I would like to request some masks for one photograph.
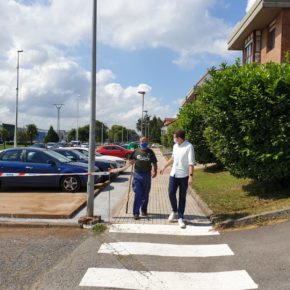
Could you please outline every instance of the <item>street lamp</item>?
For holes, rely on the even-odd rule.
[[[23,50],[18,50],[17,53],[18,54],[17,61],[17,79],[16,96],[16,114],[14,135],[14,148],[18,147],[17,146],[17,135],[18,119],[18,94],[19,88],[18,90],[19,82],[19,53],[23,52]]]
[[[146,126],[147,128],[148,114],[147,116],[148,111],[146,110],[143,111],[145,114],[144,118],[146,118],[146,120],[144,120],[144,124],[145,130],[143,131],[145,131],[144,135],[147,137],[148,137],[147,133],[147,129]]]
[[[60,138],[60,112],[61,108],[65,105],[63,104],[53,104],[57,109],[57,130],[59,138]]]
[[[79,124],[78,125],[79,117],[79,100],[80,96],[77,96],[77,116],[76,120],[77,118],[76,122],[77,120],[76,135],[76,141],[80,140],[79,139],[79,128],[78,130]]]
[[[138,91],[138,93],[142,95],[142,111],[141,126],[141,134],[143,137],[143,117],[144,103],[144,96],[146,92],[144,91]]]

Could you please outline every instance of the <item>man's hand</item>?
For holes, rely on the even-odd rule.
[[[163,175],[166,168],[164,167],[160,170],[160,174]]]
[[[151,176],[153,177],[151,178],[155,178],[157,175],[157,171],[153,171]]]
[[[192,176],[189,176],[188,183],[189,186],[192,186],[193,178]]]

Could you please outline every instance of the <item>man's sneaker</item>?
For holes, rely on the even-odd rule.
[[[139,215],[137,214],[136,214],[133,216],[134,220],[138,220],[139,219]]]
[[[176,220],[177,213],[172,211],[168,218],[169,223],[170,222],[174,222],[175,218]]]
[[[145,217],[147,216],[147,211],[143,210],[141,210],[141,215]]]
[[[186,228],[186,226],[182,218],[180,218],[178,219],[178,223],[180,227],[181,228]]]

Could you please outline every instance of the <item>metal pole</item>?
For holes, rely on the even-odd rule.
[[[101,143],[103,146],[103,130],[104,124],[102,122],[102,126],[101,137]]]
[[[23,50],[18,50],[17,53],[18,54],[17,61],[17,79],[16,96],[16,117],[15,121],[14,136],[14,148],[18,147],[17,146],[17,135],[18,119],[18,95],[19,87],[18,89],[19,83],[19,53],[23,52]]]
[[[97,0],[93,0],[93,4],[92,27],[92,61],[91,84],[91,99],[90,124],[89,147],[89,159],[88,172],[95,172],[95,142],[96,112],[96,68],[97,62],[96,58],[97,50],[97,8]],[[87,185],[87,217],[93,217],[94,213],[94,176],[89,174]]]
[[[76,141],[80,140],[79,139],[79,131],[78,129],[79,125],[78,123],[79,119],[78,121],[79,117],[79,96],[77,96],[77,121],[76,136]]]
[[[65,105],[63,104],[54,104],[54,105],[57,109],[57,133],[60,139],[60,112],[61,108]]]
[[[128,133],[128,129],[126,129],[127,133],[127,144],[129,142]]]
[[[123,125],[122,127],[122,145],[123,143]]]
[[[144,103],[144,99],[145,91],[138,91],[138,93],[142,95],[142,110],[141,125],[141,136],[143,136],[143,117]]]

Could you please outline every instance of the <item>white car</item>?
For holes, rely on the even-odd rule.
[[[117,163],[118,167],[119,168],[123,167],[126,163],[125,159],[113,156],[103,155],[97,152],[95,152],[95,159],[98,160],[110,161],[114,161]],[[87,156],[89,156],[89,150],[88,148],[78,147],[65,147],[65,149],[77,150],[78,151],[86,155]]]

